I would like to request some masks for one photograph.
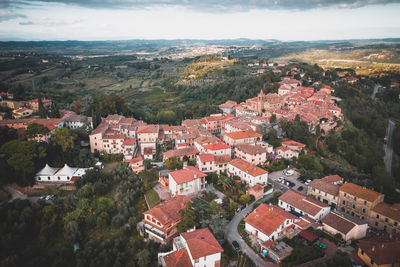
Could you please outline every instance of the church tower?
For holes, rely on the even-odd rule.
[[[264,108],[265,97],[265,93],[264,95],[262,88],[260,91],[260,92],[257,97],[257,111],[259,114],[261,116],[263,108]]]

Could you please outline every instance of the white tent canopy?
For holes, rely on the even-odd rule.
[[[36,175],[39,176],[51,176],[55,174],[59,169],[60,168],[56,168],[50,167],[47,163],[44,168],[39,171]]]
[[[55,175],[58,176],[63,176],[72,177],[74,175],[78,168],[73,168],[69,166],[66,164],[65,163],[64,167],[59,170]]]

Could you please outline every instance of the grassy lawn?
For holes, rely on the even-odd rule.
[[[147,199],[151,208],[158,204],[160,201],[160,199],[156,191],[152,189],[151,189],[147,191],[146,194]]]

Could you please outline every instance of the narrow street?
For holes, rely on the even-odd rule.
[[[392,138],[395,128],[395,124],[393,121],[389,120],[388,128],[387,131],[386,136],[387,140],[385,146],[384,145],[385,151],[384,161],[386,169],[391,175],[392,165],[393,146],[393,142]]]
[[[247,254],[252,260],[256,266],[279,266],[273,263],[265,261],[250,248],[247,244],[241,237],[237,229],[238,225],[243,218],[250,212],[251,212],[255,202],[254,202],[235,215],[233,219],[230,222],[227,227],[227,239],[231,244],[235,239],[239,243],[243,253]],[[263,196],[262,203],[272,198],[273,193]]]

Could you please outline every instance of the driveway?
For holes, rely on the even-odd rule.
[[[295,190],[305,195],[307,194],[307,185],[296,179],[300,177],[299,173],[295,171],[293,175],[289,176],[284,175],[281,171],[275,171],[277,172],[272,172],[268,174],[268,182],[272,184],[274,189],[278,189],[284,192],[290,189]],[[283,184],[278,182],[278,177],[282,177],[287,180],[294,183],[296,185],[291,188]],[[301,191],[297,190],[301,185],[303,188]]]
[[[29,197],[25,194],[7,185],[3,187],[5,191],[6,191],[11,194],[11,199],[8,201],[11,202],[16,199],[22,199],[22,200],[26,199],[30,201],[32,203],[36,202],[41,198],[37,196],[35,196]],[[50,200],[45,200],[47,203],[52,204],[54,203]]]
[[[227,239],[231,244],[235,239],[240,245],[243,253],[247,254],[252,260],[256,266],[279,266],[273,263],[265,261],[251,249],[243,239],[242,239],[237,230],[237,227],[241,220],[246,217],[247,214],[252,211],[255,202],[254,202],[235,215],[228,225],[227,228],[227,234],[226,232]],[[270,194],[263,197],[262,202],[264,202],[272,198],[274,194]]]
[[[161,185],[158,182],[153,188],[157,193],[159,195],[160,199],[165,200],[167,200],[171,198],[171,195],[168,190],[168,187],[165,187]]]

